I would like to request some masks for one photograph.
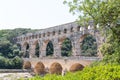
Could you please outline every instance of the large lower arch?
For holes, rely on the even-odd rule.
[[[24,52],[23,56],[26,58],[29,58],[29,50],[30,46],[26,41],[23,46],[24,48]]]
[[[54,53],[54,49],[52,41],[50,41],[47,43],[46,50],[46,56],[52,56]]]
[[[84,34],[86,35],[81,36],[80,41],[81,55],[82,56],[97,56],[97,43],[95,37],[89,34]]]
[[[63,56],[67,56],[67,57],[72,55],[72,44],[70,39],[69,38],[65,38],[62,42],[61,51],[61,55]]]

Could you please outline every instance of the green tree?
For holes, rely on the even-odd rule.
[[[120,45],[119,47],[120,43],[120,34],[119,36],[120,30],[120,7],[119,3],[120,5],[120,0],[75,0],[69,1],[65,0],[64,3],[65,4],[67,3],[68,4],[70,8],[70,12],[74,13],[72,14],[77,14],[78,16],[78,21],[81,25],[86,26],[88,26],[87,22],[92,21],[94,22],[94,27],[96,30],[97,26],[95,25],[99,25],[99,29],[103,29],[100,31],[103,31],[107,38],[106,40],[106,44],[111,44],[113,50],[109,52],[107,52],[111,47],[106,48],[106,49],[107,50],[105,51],[103,49],[103,53],[103,54],[109,53],[110,54],[106,56],[110,56],[117,57],[112,60],[114,61],[118,61],[119,63],[120,57],[119,58],[120,52]],[[108,60],[107,58],[106,60]]]
[[[61,53],[62,56],[68,56],[72,55],[72,47],[71,42],[67,37],[63,42],[62,44]]]
[[[95,38],[91,35],[87,35],[83,41],[82,40],[81,50],[82,50],[81,54],[85,56],[96,56],[97,52],[97,46]]]
[[[51,41],[49,41],[47,45],[46,52],[47,57],[49,55],[53,55],[54,51],[54,49],[53,45]]]

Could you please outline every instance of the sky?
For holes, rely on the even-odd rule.
[[[69,8],[68,6],[63,4],[63,0],[0,0],[0,30],[2,29],[6,29],[23,28],[40,29],[44,29],[50,27],[51,27],[62,24],[72,22],[76,20],[77,16],[73,16],[70,12],[69,14]]]

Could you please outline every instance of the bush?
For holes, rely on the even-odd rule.
[[[54,62],[50,67],[50,73],[53,74],[61,74],[62,72],[62,68],[61,64],[60,64],[56,62]]]
[[[3,69],[5,68],[6,60],[4,57],[0,56],[0,68]]]
[[[31,65],[30,61],[26,61],[25,63],[24,61],[23,68],[24,69],[31,69]]]
[[[28,79],[31,80],[120,80],[120,65],[105,65],[103,66],[102,64],[101,66],[89,67],[84,68],[82,71],[80,71],[73,73],[68,73],[64,76],[58,75],[51,75],[49,74],[43,77],[38,76]]]
[[[45,72],[45,67],[43,63],[42,62],[38,62],[35,66],[34,70],[35,74],[44,74]]]
[[[76,63],[71,66],[69,71],[71,72],[75,72],[78,71],[83,70],[84,66],[78,63]]]
[[[23,60],[17,56],[12,59],[10,59],[3,57],[0,56],[0,69],[21,69],[23,64]]]
[[[17,56],[12,59],[12,63],[14,63],[14,67],[12,68],[17,69],[21,69],[23,64],[23,60],[19,57]]]

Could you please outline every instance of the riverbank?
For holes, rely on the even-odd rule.
[[[0,80],[17,80],[21,78],[25,78],[23,79],[28,78],[32,77],[32,75],[28,72],[21,73],[23,72],[20,73],[18,72],[15,73],[0,73]]]

